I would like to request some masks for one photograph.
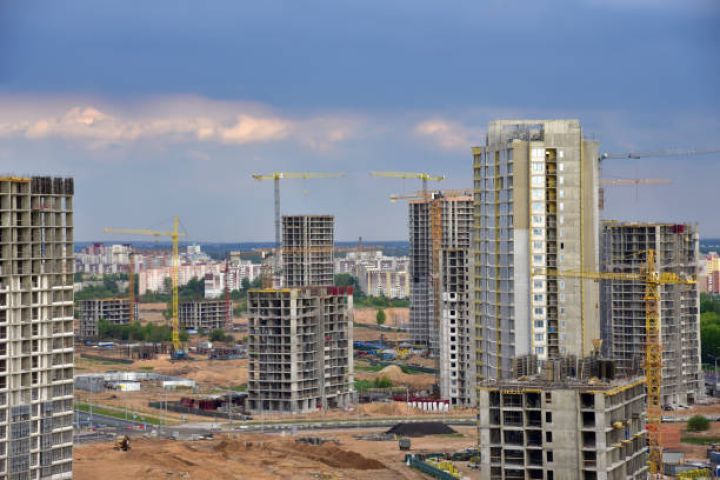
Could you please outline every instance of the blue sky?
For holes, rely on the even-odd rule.
[[[282,186],[285,213],[335,213],[338,239],[406,239],[406,207],[388,202],[389,194],[415,191],[415,182],[369,178],[367,171],[379,169],[428,171],[448,175],[447,187],[471,186],[471,146],[482,143],[488,120],[507,117],[580,118],[586,133],[600,141],[602,151],[656,150],[679,147],[720,148],[720,7],[715,0],[428,1],[129,1],[73,0],[53,2],[3,0],[0,4],[0,165],[8,172],[65,174],[76,176],[76,239],[105,239],[103,225],[166,227],[172,214],[179,214],[192,240],[263,241],[272,238],[272,186],[250,180],[250,174],[274,171],[342,171],[348,174],[341,180],[289,181]],[[720,154],[701,157],[606,162],[602,173],[611,177],[669,177],[673,185],[640,188],[616,188],[609,192],[605,217],[640,220],[697,221],[704,236],[720,236],[720,221],[714,201],[720,176]]]

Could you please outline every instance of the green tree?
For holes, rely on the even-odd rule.
[[[687,425],[687,430],[691,432],[696,432],[707,431],[710,427],[710,421],[705,417],[701,415],[695,415],[688,420]]]
[[[393,385],[392,381],[386,377],[382,377],[376,378],[373,383],[374,388],[391,388]]]
[[[385,324],[386,320],[386,315],[383,309],[378,309],[376,316],[376,323],[381,326]]]
[[[231,335],[227,335],[222,329],[213,329],[210,333],[208,337],[209,341],[214,342],[224,342],[231,341],[233,337]]]

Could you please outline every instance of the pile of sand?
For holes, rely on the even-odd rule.
[[[409,374],[403,373],[401,368],[396,365],[390,365],[377,372],[356,372],[356,379],[371,380],[378,378],[386,378],[393,382],[394,385],[399,386],[406,385],[418,389],[428,389],[434,384],[436,380],[434,375],[430,374]]]

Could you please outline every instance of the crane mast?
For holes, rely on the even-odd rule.
[[[106,233],[115,233],[131,235],[138,235],[170,238],[172,243],[171,275],[172,285],[171,317],[172,332],[171,337],[173,348],[173,359],[183,359],[187,358],[187,354],[183,348],[180,341],[178,311],[179,307],[179,238],[187,235],[179,231],[179,217],[173,216],[173,227],[172,231],[161,231],[146,229],[117,228],[107,227],[103,230]]]
[[[652,478],[662,474],[662,442],[660,430],[661,417],[662,353],[660,314],[659,310],[661,298],[660,286],[665,285],[691,285],[696,283],[695,279],[685,278],[671,272],[659,272],[657,268],[655,250],[651,249],[644,252],[646,256],[645,269],[639,273],[592,272],[584,271],[561,271],[549,269],[539,269],[533,270],[533,276],[551,276],[599,281],[626,281],[643,283],[645,287],[644,299],[645,303],[646,338],[644,367],[645,371],[647,391],[647,424],[649,455],[648,459],[649,471]]]
[[[324,173],[302,172],[273,172],[269,174],[253,174],[252,179],[259,181],[263,181],[272,180],[274,185],[274,224],[275,230],[274,234],[275,238],[275,264],[276,274],[280,273],[281,267],[280,253],[281,243],[281,217],[280,194],[280,180],[291,179],[300,179],[305,180],[310,179],[335,178],[343,176],[343,173]]]

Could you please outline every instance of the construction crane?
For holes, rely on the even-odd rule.
[[[169,237],[172,242],[172,314],[171,320],[172,330],[173,360],[182,360],[187,358],[187,353],[184,349],[180,341],[178,312],[179,306],[179,296],[178,292],[179,276],[179,238],[187,235],[179,230],[179,219],[176,215],[173,219],[173,230],[169,231],[160,231],[145,229],[115,228],[109,227],[104,229],[104,233],[113,233],[133,235],[140,235],[156,237]]]
[[[661,402],[662,366],[662,355],[660,315],[659,309],[661,300],[660,287],[664,285],[691,285],[696,283],[696,279],[683,277],[671,272],[661,272],[657,270],[655,250],[650,249],[645,252],[645,268],[638,273],[592,272],[582,271],[560,271],[549,269],[533,269],[533,276],[550,276],[583,279],[598,281],[625,281],[641,283],[645,285],[645,306],[646,340],[644,365],[647,389],[647,423],[649,454],[648,462],[650,476],[654,478],[662,473],[662,449],[660,433],[660,429],[662,410]]]
[[[446,177],[441,175],[436,175],[420,172],[406,172],[384,171],[374,171],[370,173],[372,176],[405,179],[419,179],[422,183],[423,198],[428,198],[428,189],[427,185],[428,181],[435,181],[437,182],[445,180]]]
[[[428,196],[423,191],[419,191],[414,193],[408,194],[394,194],[389,197],[392,202],[396,202],[402,200],[414,201],[415,200],[422,200]],[[442,190],[442,193],[445,198],[463,196],[469,196],[473,194],[472,189],[452,189],[448,190]]]
[[[293,179],[300,179],[305,180],[310,179],[335,178],[343,176],[343,173],[322,173],[300,172],[273,172],[269,174],[253,174],[252,178],[259,181],[273,180],[274,184],[274,206],[275,228],[275,235],[276,259],[275,263],[278,270],[280,269],[279,251],[281,243],[281,220],[280,197],[280,180]]]
[[[374,171],[370,173],[372,176],[381,177],[407,179],[417,179],[422,182],[421,199],[428,202],[428,207],[430,238],[429,248],[431,255],[431,267],[429,273],[429,279],[433,287],[434,299],[433,303],[434,311],[434,322],[435,332],[439,332],[441,294],[440,289],[440,251],[442,244],[443,235],[442,222],[442,210],[441,197],[435,198],[431,198],[428,191],[428,181],[443,181],[446,177],[443,175],[434,175],[422,172]],[[428,352],[431,353],[431,342],[428,338]],[[439,373],[439,356],[438,354],[436,365]]]
[[[715,148],[713,149],[669,149],[656,151],[638,152],[614,153],[602,153],[598,160],[598,171],[600,171],[604,160],[625,159],[659,158],[666,157],[679,157],[696,156],[720,153],[720,149]],[[599,210],[604,209],[605,199],[604,190],[603,186],[632,186],[647,185],[666,185],[672,183],[665,179],[601,179],[601,185],[599,191]]]

